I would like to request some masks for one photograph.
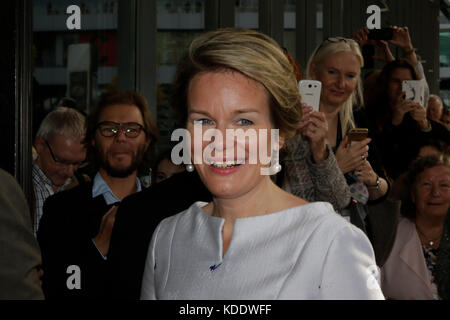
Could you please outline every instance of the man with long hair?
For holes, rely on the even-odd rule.
[[[87,117],[86,132],[84,143],[88,151],[88,158],[98,170],[92,182],[84,184],[50,198],[44,204],[44,213],[38,233],[38,240],[42,250],[44,274],[43,287],[47,298],[106,298],[109,292],[108,283],[110,284],[108,255],[112,230],[114,226],[118,204],[127,196],[141,190],[141,185],[137,176],[139,168],[145,164],[151,151],[150,145],[157,139],[157,127],[151,117],[145,98],[133,91],[126,92],[110,92],[101,96],[96,106]]]

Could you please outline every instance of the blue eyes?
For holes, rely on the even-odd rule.
[[[354,74],[346,74],[346,77],[350,79],[352,79],[356,78],[356,75]],[[337,75],[337,72],[334,70],[328,70],[328,74],[331,75]]]
[[[201,119],[197,119],[193,121],[195,123],[193,124],[198,124],[206,126],[207,125],[213,125],[215,121],[205,118]],[[236,121],[237,125],[242,126],[249,126],[254,124],[254,122],[250,120],[246,119],[240,119]]]
[[[248,126],[253,124],[253,122],[249,120],[245,119],[240,119],[239,121],[238,119],[238,124],[242,125],[243,126]]]
[[[194,124],[206,125],[210,125],[214,123],[211,120],[207,119],[197,119],[199,120],[194,120]]]

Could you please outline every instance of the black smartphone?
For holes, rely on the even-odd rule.
[[[391,28],[383,28],[379,29],[375,29],[369,30],[368,39],[371,40],[392,40],[393,36],[393,31],[395,31]]]

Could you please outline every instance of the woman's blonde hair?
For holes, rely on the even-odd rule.
[[[187,95],[190,81],[198,74],[208,72],[235,71],[240,73],[264,86],[268,94],[272,119],[275,127],[279,129],[280,135],[287,139],[295,134],[297,125],[301,118],[301,100],[293,67],[287,58],[282,48],[272,39],[266,35],[252,30],[232,28],[228,28],[206,33],[193,40],[188,49],[186,56],[180,61],[175,77],[172,98],[172,106],[179,112],[181,125],[186,125],[188,104]]]
[[[339,52],[353,52],[359,59],[361,69],[364,65],[364,60],[358,43],[351,39],[339,37],[334,38],[329,38],[316,48],[309,60],[307,67],[307,75],[310,79],[312,77],[311,70],[312,65],[317,66],[325,58]],[[349,129],[354,128],[355,126],[353,114],[353,107],[360,108],[364,106],[363,98],[362,81],[360,75],[358,77],[358,83],[355,90],[343,104],[340,111],[340,117],[342,133],[342,137],[346,135]]]

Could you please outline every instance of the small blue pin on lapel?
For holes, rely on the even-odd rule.
[[[209,267],[211,272],[215,271],[222,263],[220,263],[216,265],[216,264],[213,265]]]

